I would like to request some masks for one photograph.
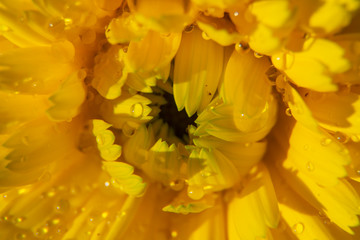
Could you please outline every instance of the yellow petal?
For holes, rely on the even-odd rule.
[[[63,120],[69,121],[79,113],[81,104],[84,102],[86,96],[85,87],[83,83],[84,77],[85,79],[86,74],[84,70],[79,71],[74,73],[67,79],[63,82],[59,90],[53,95],[48,99],[55,105],[47,110],[47,113],[51,119],[59,121],[65,121]]]
[[[342,4],[344,3],[329,1],[325,1],[325,3],[316,10],[311,16],[309,20],[309,26],[315,29],[320,29],[326,33],[333,33],[340,30],[346,26],[350,23],[352,16],[352,11],[356,10],[353,8],[351,12]],[[348,1],[353,2],[359,6],[359,3],[356,1]]]
[[[133,174],[134,169],[131,165],[121,162],[105,162],[104,160],[103,165],[104,168],[114,180],[115,187],[116,187],[128,194],[132,196],[140,196],[144,193],[146,185],[146,183],[143,183],[142,178],[138,176]]]
[[[123,70],[124,66],[123,60],[119,55],[119,51],[123,50],[118,46],[111,46],[107,51],[96,56],[95,60],[94,73],[94,77],[92,81],[92,86],[104,97],[108,99],[115,99],[121,95],[121,88],[125,82],[127,76],[127,72]]]
[[[252,180],[250,180],[240,194],[236,194],[230,201],[228,207],[228,229],[229,239],[247,239],[266,238],[268,234],[268,227],[276,227],[280,218],[279,211],[275,194],[269,174],[264,167],[260,167],[259,171],[255,173]],[[241,214],[241,218],[237,217]]]
[[[309,88],[316,91],[323,92],[335,91],[339,88],[334,82],[332,76],[338,73],[342,73],[350,69],[350,63],[344,56],[345,51],[337,43],[323,39],[317,39],[309,38],[304,44],[303,51],[301,52],[277,53],[272,56],[272,61],[275,67],[285,72],[295,84],[301,87]],[[308,71],[302,71],[305,67]]]
[[[236,31],[235,27],[232,22],[225,18],[217,19],[219,18],[213,18],[202,16],[200,16],[196,22],[200,29],[205,32],[208,37],[217,43],[223,46],[227,46],[235,43],[240,42],[241,38],[240,34]]]
[[[233,186],[238,179],[238,174],[234,167],[232,163],[218,151],[215,150],[211,151],[204,149],[194,149],[191,153],[189,158],[188,167],[189,180],[188,181],[189,185],[188,190],[188,196],[193,199],[199,199],[203,197],[206,192],[219,191],[229,187]]]
[[[0,91],[0,99],[3,99],[0,103],[0,116],[2,116],[0,120],[0,132],[3,133],[8,132],[12,132],[12,129],[20,124],[25,121],[30,121],[37,118],[42,116],[45,112],[45,110],[49,107],[48,96],[44,95],[39,95],[35,96],[31,95],[15,93],[7,93]],[[14,109],[21,109],[21,111],[14,111]]]
[[[181,35],[177,33],[162,34],[154,31],[149,31],[143,39],[139,42],[131,41],[127,50],[124,56],[124,61],[127,68],[129,72],[138,72],[136,71],[144,72],[159,69],[169,64],[172,59],[175,55],[179,47],[181,39]]]
[[[311,91],[307,91],[307,97],[304,98],[309,108],[313,113],[314,118],[318,121],[319,125],[333,132],[341,133],[348,137],[357,142],[360,141],[360,124],[359,120],[360,106],[360,99],[359,95],[352,92],[338,93],[319,93]]]
[[[233,163],[241,177],[245,176],[253,166],[261,160],[265,153],[267,144],[264,142],[244,143],[223,141],[223,140],[216,138],[212,136],[205,136],[193,139],[195,146],[206,148],[215,149],[225,156],[229,160]]]
[[[269,1],[264,0],[266,1],[257,1],[251,4],[249,7],[250,10],[253,15],[256,16],[257,21],[261,22],[261,23],[273,28],[278,28],[282,27],[287,24],[288,21],[292,14],[289,4],[289,1],[285,0]]]
[[[199,213],[209,208],[214,207],[215,203],[217,199],[217,195],[213,194],[209,194],[200,200],[194,200],[188,197],[186,191],[183,191],[179,193],[179,195],[174,199],[173,199],[171,203],[163,208],[162,210],[166,212],[178,213],[185,214],[185,215],[191,213]]]
[[[105,32],[106,33],[106,37],[109,42],[114,45],[120,43],[127,43],[131,41],[138,41],[145,36],[148,30],[142,26],[139,22],[137,22],[133,14],[125,13],[119,17],[117,18],[113,18],[109,24]]]
[[[192,22],[194,17],[195,17],[196,11],[192,6],[191,2],[185,2],[182,0],[167,1],[159,0],[142,0],[136,1],[132,0],[128,2],[131,9],[134,13],[137,20],[144,25],[153,30],[161,32],[178,32],[182,30],[185,26]]]
[[[93,125],[93,134],[95,135],[98,149],[100,151],[100,155],[104,160],[109,161],[114,161],[120,157],[121,155],[122,149],[121,145],[113,144],[115,140],[115,136],[114,133],[109,130],[105,130],[112,126],[111,125],[101,120],[96,119],[92,121]]]
[[[49,93],[57,89],[61,81],[66,78],[73,68],[72,64],[75,52],[73,45],[67,41],[54,43],[52,46],[46,47],[38,47],[22,49],[15,49],[2,53],[0,57],[0,84],[2,89],[6,89],[28,93],[28,92],[40,94]]]
[[[272,168],[271,171],[276,192],[279,199],[279,207],[281,215],[284,220],[288,226],[288,231],[290,231],[291,235],[295,235],[299,239],[305,239],[333,240],[335,239],[329,230],[326,225],[326,221],[331,221],[324,216],[324,219],[320,218],[319,211],[307,203],[302,197],[291,190],[283,178],[281,178],[278,172]],[[285,224],[284,222],[279,224]]]
[[[271,87],[265,79],[265,72],[269,66],[266,59],[257,59],[251,52],[245,53],[241,53],[234,51],[227,65],[224,80],[224,102],[234,104],[233,116],[236,127],[242,132],[246,133],[255,132],[260,132],[265,136],[269,130],[274,125],[277,106],[276,102],[271,93]],[[238,66],[243,66],[239,72]]]
[[[226,239],[226,231],[225,206],[221,201],[217,201],[215,206],[204,211],[200,213],[187,215],[179,214],[171,218],[170,221],[171,236],[176,239],[190,240],[207,239]]]
[[[298,123],[293,128],[289,142],[290,142],[287,159],[284,164],[286,165],[288,161],[292,161],[296,168],[296,169],[309,177],[314,181],[323,186],[333,186],[338,184],[339,178],[345,177],[347,173],[344,166],[350,163],[350,156],[345,152],[348,151],[331,136],[322,131],[314,132],[310,130]],[[322,160],[326,158],[326,162]]]
[[[210,101],[214,95],[219,82],[222,70],[223,55],[224,53],[223,48],[211,40],[204,40],[201,33],[196,27],[191,33],[184,33],[182,39],[180,47],[175,59],[174,74],[174,98],[179,111],[184,108],[190,117],[197,111],[202,111]]]
[[[255,51],[261,54],[270,55],[274,54],[275,52],[279,50],[282,45],[282,40],[274,34],[274,31],[270,28],[264,25],[260,24],[259,24],[251,34],[249,37],[249,46]]]

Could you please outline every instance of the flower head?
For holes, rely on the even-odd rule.
[[[359,221],[360,209],[360,110],[359,71],[360,57],[359,0],[334,1],[244,0],[42,0],[5,0],[0,3],[0,215],[0,239],[219,239],[242,240],[279,239],[358,239],[360,235]]]

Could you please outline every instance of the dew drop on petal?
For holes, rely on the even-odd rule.
[[[244,42],[239,42],[241,43],[236,43],[235,46],[235,50],[238,52],[242,52],[240,51],[246,52],[250,50],[249,46],[248,44]]]
[[[331,221],[327,216],[323,221],[324,224],[326,225],[331,224]]]
[[[125,53],[129,52],[128,51],[128,47],[125,47],[121,50]]]
[[[70,18],[65,18],[64,20],[65,26],[70,26],[73,22],[74,21]]]
[[[338,142],[346,144],[344,143],[347,143],[349,141],[349,137],[344,134],[345,133],[340,132],[336,132],[334,135],[335,138]]]
[[[262,58],[263,56],[263,55],[257,52],[254,52],[254,56],[257,58]]]
[[[70,205],[68,200],[64,199],[60,199],[57,204],[56,206],[56,210],[60,212],[64,212],[68,210],[69,210]]]
[[[299,222],[295,224],[292,228],[292,229],[295,234],[299,234],[303,233],[304,229],[305,228],[303,223]]]
[[[321,141],[321,145],[324,146],[328,146],[332,141],[332,139],[328,138],[323,138]]]
[[[236,17],[239,16],[239,12],[236,11],[232,14]]]
[[[185,183],[183,179],[176,179],[178,180],[171,181],[170,184],[171,189],[176,190],[174,191],[179,191],[183,189],[184,185],[184,183]]]
[[[23,222],[25,219],[24,217],[16,217],[14,220],[14,222],[15,224]]]
[[[4,25],[0,25],[0,32],[4,33],[7,32],[11,31],[11,30],[8,26]]]
[[[313,172],[315,169],[314,165],[310,160],[308,163],[307,161],[306,167],[309,172]]]
[[[178,236],[178,232],[176,230],[172,230],[174,231],[171,231],[171,236],[172,238],[176,238]]]
[[[188,187],[188,196],[192,199],[197,200],[201,199],[204,195],[205,194],[203,188],[199,186],[196,186],[192,185]]]
[[[288,108],[285,110],[285,114],[290,117],[292,116],[291,110],[292,109]]]
[[[109,212],[103,212],[101,215],[101,217],[105,219],[106,218],[107,218],[109,214],[107,213]]]
[[[104,183],[105,187],[109,187],[110,186],[110,182],[108,181],[107,181]]]
[[[142,117],[144,109],[143,105],[140,103],[137,103],[133,104],[130,108],[130,113],[133,117],[138,118]]]
[[[15,235],[15,239],[19,240],[22,239],[26,239],[27,237],[28,236],[24,233],[18,233]]]
[[[275,84],[276,86],[276,81],[277,77],[281,74],[280,73],[274,66],[272,66],[266,71],[265,75],[266,73],[267,79],[268,79],[270,84],[274,86]]]
[[[187,26],[186,26],[184,30],[185,33],[191,33],[194,29],[194,25],[192,24]]]
[[[206,32],[202,32],[202,36],[204,40],[210,40],[210,38]]]

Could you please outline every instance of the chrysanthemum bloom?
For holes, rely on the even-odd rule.
[[[9,240],[15,239],[112,240],[124,239],[239,240],[291,239],[320,240],[360,239],[360,88],[360,2],[355,0],[78,0],[0,0],[0,138],[1,142],[0,197],[0,239]]]

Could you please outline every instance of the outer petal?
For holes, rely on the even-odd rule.
[[[263,166],[260,166],[259,172],[255,172],[253,178],[247,184],[240,194],[231,199],[228,206],[228,232],[230,240],[237,239],[249,239],[266,238],[268,234],[268,227],[276,228],[280,217],[276,197],[269,174]],[[240,214],[242,217],[238,217]]]
[[[204,40],[201,35],[201,31],[195,28],[192,32],[183,34],[181,45],[175,59],[174,74],[174,98],[179,111],[184,108],[190,117],[197,111],[201,111],[205,108],[212,98],[217,88],[220,78],[222,72],[223,58],[224,53],[223,48],[211,40]]]

